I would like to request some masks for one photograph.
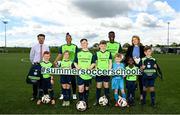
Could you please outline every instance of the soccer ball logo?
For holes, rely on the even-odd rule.
[[[42,102],[46,104],[50,102],[51,100],[49,96],[50,95],[44,95],[41,100]]]
[[[119,95],[118,104],[120,107],[126,107],[127,106],[127,102],[126,99],[125,99],[120,96]]]
[[[106,106],[108,103],[108,98],[107,100],[106,96],[103,96],[99,98],[99,104],[102,106]]]
[[[78,101],[76,105],[76,109],[79,111],[85,111],[87,107],[86,102],[84,101]]]

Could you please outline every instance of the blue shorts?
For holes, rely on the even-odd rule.
[[[110,76],[96,76],[96,82],[109,82],[110,80]]]
[[[63,84],[71,84],[71,80],[72,76],[68,75],[64,75],[60,76],[60,83]]]
[[[91,79],[87,80],[82,79],[80,76],[77,76],[77,84],[79,85],[83,85],[87,87],[89,87],[91,84]]]
[[[156,78],[144,78],[143,76],[142,81],[142,83],[144,87],[154,87],[155,79]]]
[[[120,89],[120,90],[124,89],[124,79],[118,79],[114,77],[113,79],[112,77],[112,82],[111,86],[112,84],[112,89]]]
[[[51,78],[44,78],[40,80],[40,84],[39,88],[44,90],[45,89],[52,89]]]

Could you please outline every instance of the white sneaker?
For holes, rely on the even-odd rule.
[[[63,100],[63,94],[60,94],[59,100]]]
[[[76,100],[77,98],[76,94],[73,94],[73,100]]]

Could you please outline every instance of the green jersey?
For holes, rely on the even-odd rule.
[[[53,66],[51,62],[50,61],[46,62],[42,61],[40,64],[42,68],[51,68]],[[49,74],[43,74],[43,78],[46,78],[44,79],[49,78],[52,76]]]
[[[110,52],[109,51],[101,52],[103,51],[100,51],[96,52],[95,58],[96,62],[96,64],[97,69],[109,69],[109,60],[112,59],[112,56]]]
[[[85,51],[81,50],[83,51],[79,51],[76,56],[75,59],[75,61],[74,62],[78,64],[78,66],[82,69],[87,69],[92,65],[90,64],[95,63],[94,57],[92,53],[89,51]],[[87,74],[85,75],[80,75],[81,78],[85,80],[88,80],[93,78],[89,75]]]
[[[60,67],[65,69],[69,69],[72,68],[72,61],[70,60],[65,60],[63,59],[60,63]]]
[[[137,75],[126,75],[126,80],[129,81],[136,81],[137,79]],[[127,72],[127,70],[133,71],[132,70],[136,71],[138,68],[139,67],[133,66],[135,67],[131,68],[128,66],[125,68]]]
[[[66,44],[62,45],[59,49],[59,54],[63,54],[66,50],[70,52],[70,60],[73,61],[74,61],[75,56],[78,51],[78,49],[76,45],[72,44],[68,45],[69,44]]]
[[[114,63],[114,58],[116,53],[121,53],[122,51],[121,44],[116,42],[110,43],[112,42],[107,42],[107,48],[106,49],[111,52],[113,61]]]

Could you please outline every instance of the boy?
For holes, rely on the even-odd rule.
[[[71,77],[73,76],[67,75],[61,75],[60,78],[60,83],[62,84],[62,88],[63,100],[62,106],[69,106],[70,104],[70,100],[71,92],[70,88],[71,82]],[[63,60],[60,62],[59,67],[62,68],[66,69],[70,69],[72,68],[72,64],[73,62],[69,59],[70,57],[70,53],[67,49],[63,54]]]
[[[99,45],[100,51],[96,52],[95,56],[96,64],[96,69],[107,70],[112,68],[112,56],[110,52],[108,51],[106,51],[106,42],[107,41],[104,40],[100,41]],[[110,76],[96,76],[96,103],[93,105],[97,105],[98,104],[101,92],[102,85],[103,83],[104,89],[104,94],[107,98],[109,101],[109,84]]]
[[[75,57],[74,66],[75,64],[76,69],[90,69],[94,68],[95,64],[94,56],[93,55],[88,49],[88,40],[86,39],[81,39],[80,41],[82,49],[83,50],[79,51]],[[89,90],[89,86],[91,83],[91,79],[93,78],[89,75],[88,74],[84,75],[81,75],[77,77],[78,86],[79,92],[79,101],[85,101],[88,106],[88,100]]]
[[[156,59],[152,57],[152,50],[150,46],[146,46],[144,49],[144,52],[146,56],[143,58],[142,59],[140,63],[141,68],[143,76],[142,80],[143,86],[143,99],[141,103],[143,106],[146,102],[146,96],[147,88],[151,89],[150,90],[151,100],[151,106],[154,107],[155,105],[155,90],[154,83],[157,76],[158,64],[157,66]]]
[[[54,96],[54,92],[52,88],[52,84],[54,84],[53,78],[54,77],[49,74],[43,74],[41,80],[40,79],[39,93],[38,102],[37,100],[37,105],[40,105],[41,103],[41,99],[43,95],[44,93],[44,95],[49,94],[49,95],[51,99],[51,104],[54,105],[55,103]],[[46,51],[43,53],[43,60],[40,64],[42,68],[49,68],[53,66],[51,62],[49,61],[50,57],[50,52]]]
[[[121,92],[122,98],[126,99],[126,95],[124,89],[124,79],[122,75],[118,76],[119,75],[115,75],[114,77],[113,75],[112,82],[112,88],[114,91],[114,98],[116,102],[115,106],[117,107],[118,105],[119,107],[118,102],[119,97],[118,93],[119,89]],[[123,55],[119,53],[118,52],[115,56],[115,62],[113,64],[113,68],[114,70],[123,69],[125,68],[124,64],[122,63]]]
[[[135,97],[135,93],[136,85],[137,76],[135,75],[126,75],[126,82],[127,94],[127,98],[129,106],[134,106],[135,104],[135,100],[134,102]],[[132,57],[128,57],[127,59],[128,67],[127,65],[126,70],[130,70],[131,71],[135,70],[135,71],[139,68],[135,66],[135,63]]]

